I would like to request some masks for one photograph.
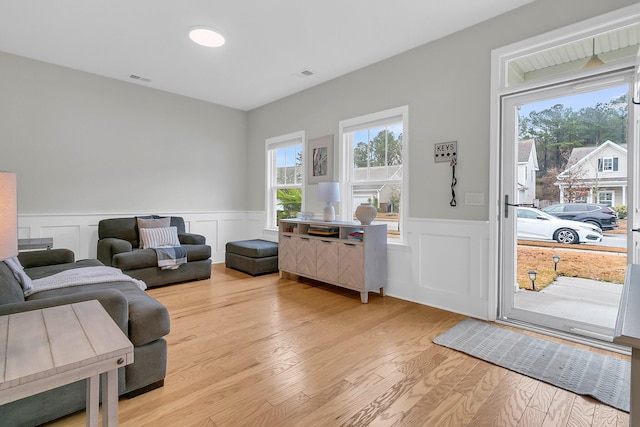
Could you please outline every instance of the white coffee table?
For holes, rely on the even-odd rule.
[[[87,378],[87,426],[98,426],[99,386],[100,376],[102,373],[103,413],[103,426],[118,426],[118,368],[133,363],[133,345],[106,312],[97,300],[78,303],[13,314],[0,317],[0,405]]]

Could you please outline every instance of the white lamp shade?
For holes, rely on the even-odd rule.
[[[18,255],[17,236],[17,195],[16,176],[14,173],[0,172],[0,261]]]
[[[318,182],[318,187],[317,200],[324,202],[340,202],[340,191],[338,182]]]

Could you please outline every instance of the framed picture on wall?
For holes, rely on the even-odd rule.
[[[308,161],[307,165],[308,175],[308,184],[315,184],[319,182],[333,181],[333,151],[334,139],[333,135],[329,135],[308,140],[307,149],[307,155]]]

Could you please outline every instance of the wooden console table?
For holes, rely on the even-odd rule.
[[[280,219],[279,224],[279,243],[278,256],[280,275],[284,272],[290,273],[361,292],[361,303],[368,303],[368,291],[378,291],[382,296],[387,283],[387,224],[377,224],[363,225],[359,223],[335,221],[331,222],[290,219]]]
[[[87,378],[87,426],[98,426],[99,384],[102,374],[103,416],[102,426],[118,426],[118,369],[133,362],[133,345],[106,312],[97,300],[84,302],[0,316],[0,405]]]

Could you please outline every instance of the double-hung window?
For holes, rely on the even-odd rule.
[[[401,242],[402,238],[403,225],[406,219],[407,194],[405,180],[408,175],[407,166],[407,154],[408,140],[407,135],[408,107],[404,106],[340,122],[339,126],[341,146],[341,157],[340,179],[342,190],[342,211],[341,216],[343,220],[354,220],[355,209],[362,203],[370,203],[379,211],[375,221],[386,223],[390,241]]]
[[[303,162],[304,132],[301,131],[277,137],[266,139],[266,181],[267,185],[265,206],[266,218],[266,227],[271,229],[277,228],[279,220],[283,218],[295,218],[297,213],[302,210],[303,196]]]
[[[618,171],[618,157],[606,157],[598,159],[598,169],[601,173],[602,172]]]

